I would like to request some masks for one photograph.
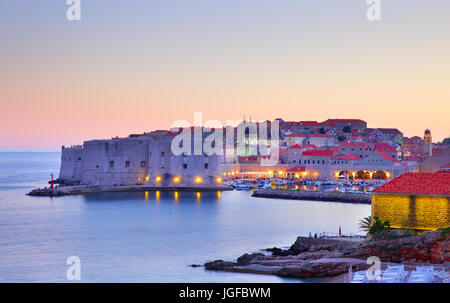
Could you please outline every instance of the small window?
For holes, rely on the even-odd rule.
[[[187,169],[187,163],[184,163],[183,165],[183,169]]]
[[[129,168],[130,166],[130,161],[125,161],[125,168]]]
[[[165,153],[163,152],[161,152],[161,157],[164,157],[165,155]]]
[[[140,164],[141,168],[145,168],[146,166],[146,161],[141,161]]]
[[[204,166],[205,169],[208,169],[209,168],[209,164],[207,163],[205,163]]]
[[[78,161],[81,161],[83,159],[80,157],[79,156]]]
[[[97,170],[99,167],[99,165],[96,165]]]
[[[110,168],[114,168],[114,161],[110,161],[109,164],[109,166]]]

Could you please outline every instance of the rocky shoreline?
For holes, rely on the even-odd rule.
[[[233,188],[228,186],[206,187],[157,187],[140,185],[128,186],[101,186],[82,185],[78,186],[61,186],[53,189],[49,188],[42,188],[34,189],[26,195],[33,196],[45,196],[54,197],[72,195],[76,195],[96,193],[111,192],[126,192],[165,191],[196,192],[200,192],[223,191],[233,190]]]
[[[287,250],[276,248],[266,249],[271,255],[260,253],[244,254],[234,262],[220,260],[204,263],[205,270],[216,270],[234,272],[276,275],[282,277],[306,278],[333,277],[349,272],[350,266],[352,272],[368,269],[372,265],[367,263],[367,257],[376,256],[382,260],[382,269],[391,264],[404,264],[406,269],[413,270],[416,265],[433,264],[437,266],[448,267],[450,260],[450,249],[449,236],[446,230],[438,230],[436,231],[399,239],[378,241],[365,241],[360,243],[335,239],[298,237],[294,244]]]
[[[320,201],[341,202],[347,203],[370,204],[371,202],[371,195],[369,194],[339,193],[341,192],[321,192],[299,191],[279,190],[265,189],[261,189],[253,192],[252,196],[255,197],[272,198],[281,199],[304,200]]]

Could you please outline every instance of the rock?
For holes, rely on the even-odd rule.
[[[237,259],[237,263],[240,265],[243,265],[248,264],[253,261],[256,260],[261,259],[265,257],[265,255],[261,253],[257,253],[249,254],[246,253]]]
[[[289,277],[306,278],[319,277],[334,276],[348,272],[351,265],[352,271],[356,271],[368,269],[369,265],[363,260],[358,259],[340,258],[335,259],[321,259],[303,263],[303,264],[297,267],[285,267],[278,272],[278,275],[283,276]]]
[[[216,261],[209,262],[204,264],[205,268],[209,270],[222,270],[227,267],[232,267],[236,264],[232,262],[226,262],[222,260],[214,260]]]
[[[429,263],[442,264],[446,262],[450,262],[450,240],[441,234],[441,230],[437,230],[432,232],[427,232],[420,235],[416,235],[408,237],[389,240],[369,241],[359,246],[356,246],[346,251],[347,256],[366,258],[370,256],[378,256],[382,261],[397,262],[401,262],[405,261]]]
[[[356,245],[356,243],[349,241],[341,241],[333,239],[319,238],[298,237],[295,242],[290,248],[289,250],[295,253],[295,254],[299,254],[307,251],[312,252],[319,251],[323,250],[332,251],[340,250],[340,248],[347,248],[352,247]]]

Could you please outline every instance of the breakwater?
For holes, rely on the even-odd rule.
[[[56,188],[51,189],[49,188],[42,188],[34,189],[26,195],[33,196],[49,196],[53,197],[71,195],[77,195],[94,193],[109,192],[125,192],[148,191],[162,191],[199,192],[222,191],[233,190],[233,188],[228,186],[204,187],[189,187],[185,186],[173,187],[159,187],[139,185],[133,186],[100,186],[83,185],[79,186],[63,186]]]
[[[330,192],[322,192],[302,191],[280,190],[264,189],[253,191],[252,197],[257,197],[269,198],[284,199],[301,200],[324,201],[341,202],[350,203],[354,203],[371,204],[371,194],[361,193],[362,194],[352,193]]]

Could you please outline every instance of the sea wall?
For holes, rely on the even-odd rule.
[[[345,193],[323,192],[292,191],[286,190],[281,190],[263,189],[254,191],[252,196],[256,197],[271,198],[283,199],[302,200],[325,201],[343,202],[350,203],[356,203],[371,204],[371,194],[359,194]]]

